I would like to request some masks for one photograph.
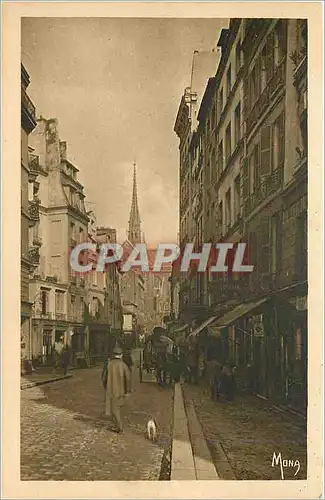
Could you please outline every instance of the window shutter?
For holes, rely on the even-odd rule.
[[[251,157],[247,157],[243,159],[242,170],[242,174],[241,176],[242,180],[242,184],[243,198],[244,200],[248,198],[250,193],[250,186],[249,182],[250,178],[250,171],[249,173],[250,167],[250,161]]]
[[[268,37],[267,40],[267,68],[267,80],[268,80],[272,77],[274,70],[274,34],[275,33],[271,32]]]
[[[262,178],[271,174],[272,166],[272,154],[271,156],[272,148],[272,127],[269,125],[262,128],[261,132],[260,151],[260,177]]]
[[[282,112],[282,113],[279,120],[279,167],[283,166],[285,154],[285,127],[284,112]]]
[[[266,218],[261,220],[259,250],[260,256],[259,260],[261,265],[259,267],[261,274],[270,274],[270,267],[271,245],[270,222],[270,218]]]

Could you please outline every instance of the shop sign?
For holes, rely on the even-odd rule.
[[[262,313],[261,315],[253,316],[252,319],[252,323],[254,335],[256,337],[263,337],[264,335],[263,317]]]

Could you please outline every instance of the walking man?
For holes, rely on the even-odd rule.
[[[56,369],[61,365],[62,361],[62,353],[64,346],[64,338],[65,337],[61,336],[59,342],[56,342],[54,345],[54,353],[55,363],[53,367],[53,372],[56,372]]]
[[[126,347],[123,352],[122,359],[125,365],[128,367],[130,375],[130,380],[129,387],[131,393],[133,390],[133,362],[131,350],[129,347]],[[125,393],[127,393],[127,382],[125,378]]]
[[[125,380],[127,392],[130,382],[130,371],[122,359],[123,350],[117,345],[113,350],[113,356],[107,366],[107,380],[106,391],[105,414],[107,418],[111,418],[115,426],[112,430],[120,434],[123,430],[121,415],[121,408],[124,402],[125,394]]]
[[[62,348],[61,362],[64,373],[65,376],[67,373],[70,361],[70,349],[68,345],[64,345],[63,350]]]

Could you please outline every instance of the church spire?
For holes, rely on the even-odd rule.
[[[128,237],[129,241],[133,244],[141,242],[141,222],[139,212],[137,193],[136,169],[136,164],[134,161],[133,183],[133,187],[131,207],[130,213],[129,224]]]

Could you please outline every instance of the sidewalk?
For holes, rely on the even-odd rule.
[[[59,368],[55,374],[52,367],[40,367],[35,371],[30,374],[21,376],[21,380],[20,384],[21,390],[61,380],[73,377],[71,373],[64,375],[63,370]]]
[[[206,388],[202,386],[196,386],[184,385],[185,404],[189,404],[193,401],[195,409],[217,470],[222,479],[230,479],[227,469],[224,474],[220,458],[221,452],[227,458],[235,478],[239,480],[274,480],[281,479],[279,465],[272,467],[273,453],[282,454],[282,460],[300,460],[300,472],[294,477],[296,469],[290,466],[284,469],[285,479],[306,479],[307,469],[307,458],[306,427],[300,419],[295,420],[283,413],[277,413],[271,410],[272,405],[249,394],[239,393],[233,402],[228,402],[222,399],[218,402],[212,402]]]

